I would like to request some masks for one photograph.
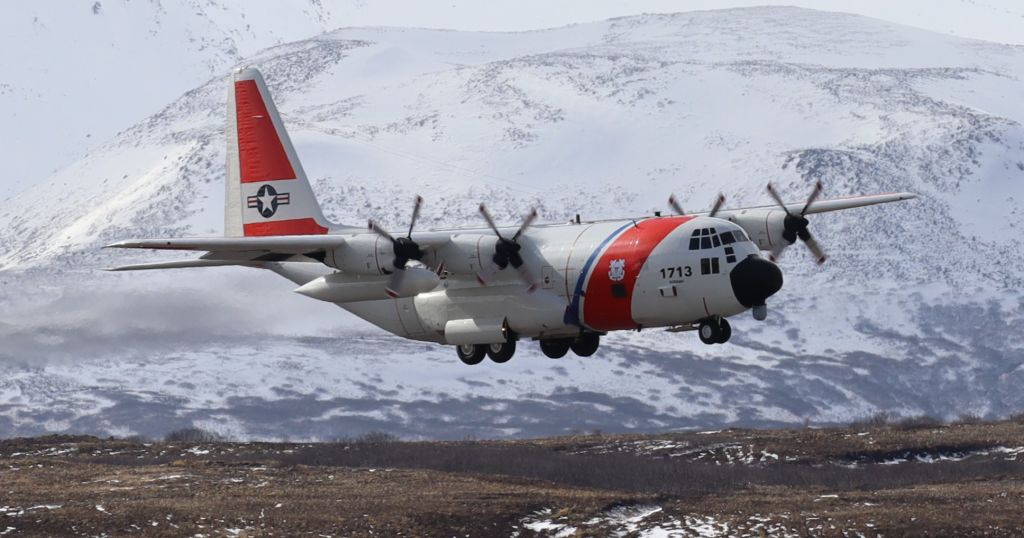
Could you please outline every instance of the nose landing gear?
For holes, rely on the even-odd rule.
[[[705,320],[701,322],[698,328],[698,334],[701,341],[706,344],[724,344],[731,338],[731,326],[728,321],[724,318],[716,316]]]

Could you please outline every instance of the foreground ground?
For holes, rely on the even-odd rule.
[[[396,442],[383,438],[331,444],[242,443],[143,443],[82,437],[51,437],[0,441],[0,536],[199,536],[680,536],[1019,536],[1024,526],[1024,424],[1003,422],[946,426],[930,424],[799,430],[734,430],[639,436],[594,435],[522,441]]]

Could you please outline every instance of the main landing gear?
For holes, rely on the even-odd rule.
[[[724,344],[731,338],[731,326],[725,318],[716,316],[702,321],[698,328],[698,334],[701,341],[706,344]]]
[[[589,357],[597,352],[600,342],[600,334],[596,333],[585,332],[574,338],[544,339],[539,341],[541,350],[547,357],[556,359],[566,356],[571,349],[579,357]],[[509,361],[516,352],[516,340],[510,340],[504,343],[496,344],[465,344],[455,346],[458,357],[464,363],[468,365],[475,365],[481,363],[486,356],[496,363],[504,363]]]
[[[462,362],[468,365],[475,365],[480,363],[486,355],[488,345],[463,344],[456,346],[456,351],[459,358]]]
[[[511,340],[500,344],[465,344],[456,346],[456,351],[459,358],[462,362],[468,365],[476,365],[483,361],[484,357],[489,357],[494,363],[504,363],[510,360],[514,354],[516,349],[516,342]]]
[[[564,357],[570,349],[577,355],[583,357],[588,357],[593,355],[599,347],[600,341],[600,335],[596,333],[585,332],[574,338],[548,339],[543,339],[539,341],[541,350],[547,357],[555,359]]]

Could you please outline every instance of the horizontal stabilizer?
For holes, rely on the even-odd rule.
[[[304,236],[231,237],[199,238],[153,239],[123,241],[109,245],[105,248],[119,248],[233,252],[266,252],[300,254],[326,250],[344,245],[346,240],[341,236],[324,235],[308,235]]]
[[[261,262],[253,261],[254,262],[222,260],[191,259],[187,260],[131,265],[123,266],[112,268],[106,270],[112,272],[131,271],[150,270],[203,267],[234,266],[246,266],[259,267]]]

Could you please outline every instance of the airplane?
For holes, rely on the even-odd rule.
[[[228,89],[225,228],[224,237],[129,240],[112,244],[110,248],[205,251],[198,259],[122,266],[110,270],[123,271],[222,266],[252,267],[273,271],[300,286],[293,291],[317,300],[330,302],[399,337],[454,346],[459,360],[473,366],[488,357],[497,364],[511,360],[519,340],[535,339],[544,355],[557,360],[571,352],[584,358],[598,351],[601,336],[613,331],[663,328],[675,332],[695,330],[704,344],[723,344],[733,333],[728,318],[750,310],[757,321],[767,319],[767,300],[782,288],[783,276],[777,262],[786,248],[800,239],[820,263],[825,262],[825,252],[808,230],[808,215],[911,199],[915,193],[894,193],[821,200],[822,185],[817,183],[805,203],[785,203],[771,183],[767,190],[776,205],[726,210],[721,194],[707,213],[685,213],[674,195],[668,201],[675,214],[611,220],[537,224],[538,211],[529,211],[517,227],[499,226],[483,204],[478,207],[486,227],[415,231],[424,199],[416,196],[407,230],[387,231],[370,219],[367,227],[336,225],[325,219],[261,73],[252,67],[235,70]]]

